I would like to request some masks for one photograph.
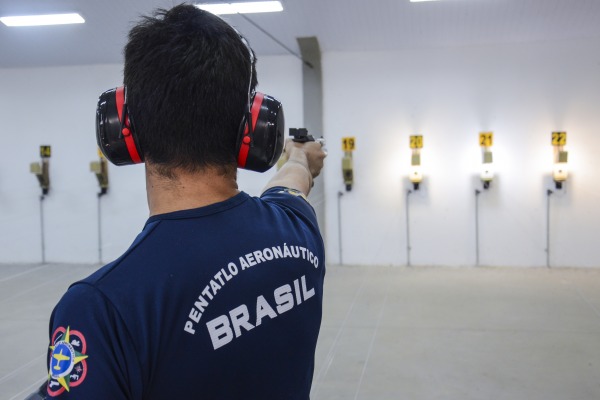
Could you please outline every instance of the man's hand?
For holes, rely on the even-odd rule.
[[[303,143],[298,143],[288,138],[285,145],[284,155],[288,160],[271,180],[265,188],[264,191],[274,187],[280,186],[298,190],[307,195],[312,187],[313,179],[319,175],[323,166],[325,157],[328,155],[323,148],[323,141],[314,141]]]
[[[323,149],[322,142],[315,141],[303,143],[298,143],[288,138],[285,145],[284,154],[288,157],[288,162],[291,160],[302,161],[300,160],[305,159],[312,178],[318,177],[324,164],[324,160],[327,154]]]

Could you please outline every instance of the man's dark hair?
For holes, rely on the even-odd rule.
[[[209,166],[218,167],[224,174],[235,169],[237,135],[248,101],[248,91],[251,67],[251,58],[247,47],[233,28],[219,17],[190,5],[180,5],[168,10],[157,10],[152,17],[144,17],[141,22],[131,29],[125,51],[124,83],[127,88],[127,101],[145,160],[155,164],[160,174],[172,177],[174,169],[180,168],[190,172],[198,172]],[[256,74],[252,73],[252,89],[256,84]]]

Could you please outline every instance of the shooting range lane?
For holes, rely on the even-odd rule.
[[[405,398],[414,400],[447,399],[526,399],[531,400],[600,398],[600,345],[600,271],[567,269],[465,268],[404,268],[343,266],[328,268],[323,322],[317,348],[315,372],[311,400],[352,399],[384,399]]]
[[[452,399],[508,399],[549,400],[600,398],[600,270],[489,268],[429,268],[329,266],[327,274],[323,322],[317,348],[314,381],[311,396],[312,400],[409,398],[415,400],[439,398]],[[4,399],[22,399],[44,380],[48,319],[52,308],[71,282],[87,275],[98,267],[63,264],[35,265],[4,265],[0,266],[0,347],[3,351],[0,363],[0,379]]]

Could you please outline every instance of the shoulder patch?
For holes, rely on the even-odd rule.
[[[80,331],[71,330],[68,325],[67,328],[61,327],[57,328],[54,333],[51,340],[49,364],[48,371],[48,394],[53,397],[61,394],[65,391],[70,392],[70,389],[79,385],[84,381],[87,374],[87,361],[88,355],[86,355],[87,347],[86,341],[84,336]]]
[[[302,192],[295,189],[286,188],[286,189],[281,190],[277,193],[286,193],[294,196],[303,198],[304,200],[308,202],[308,200],[306,196]]]

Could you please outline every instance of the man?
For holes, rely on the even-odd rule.
[[[116,400],[121,399],[308,399],[313,375],[315,347],[321,321],[323,280],[325,272],[324,248],[313,209],[306,200],[314,178],[320,173],[325,155],[318,142],[286,143],[287,162],[269,183],[259,199],[239,191],[235,180],[240,125],[256,82],[253,54],[236,31],[221,19],[189,5],[181,5],[146,18],[131,30],[125,50],[124,82],[127,89],[127,105],[135,126],[146,166],[146,183],[150,217],[141,233],[124,255],[85,279],[72,285],[53,311],[50,322],[48,395],[59,398]]]

